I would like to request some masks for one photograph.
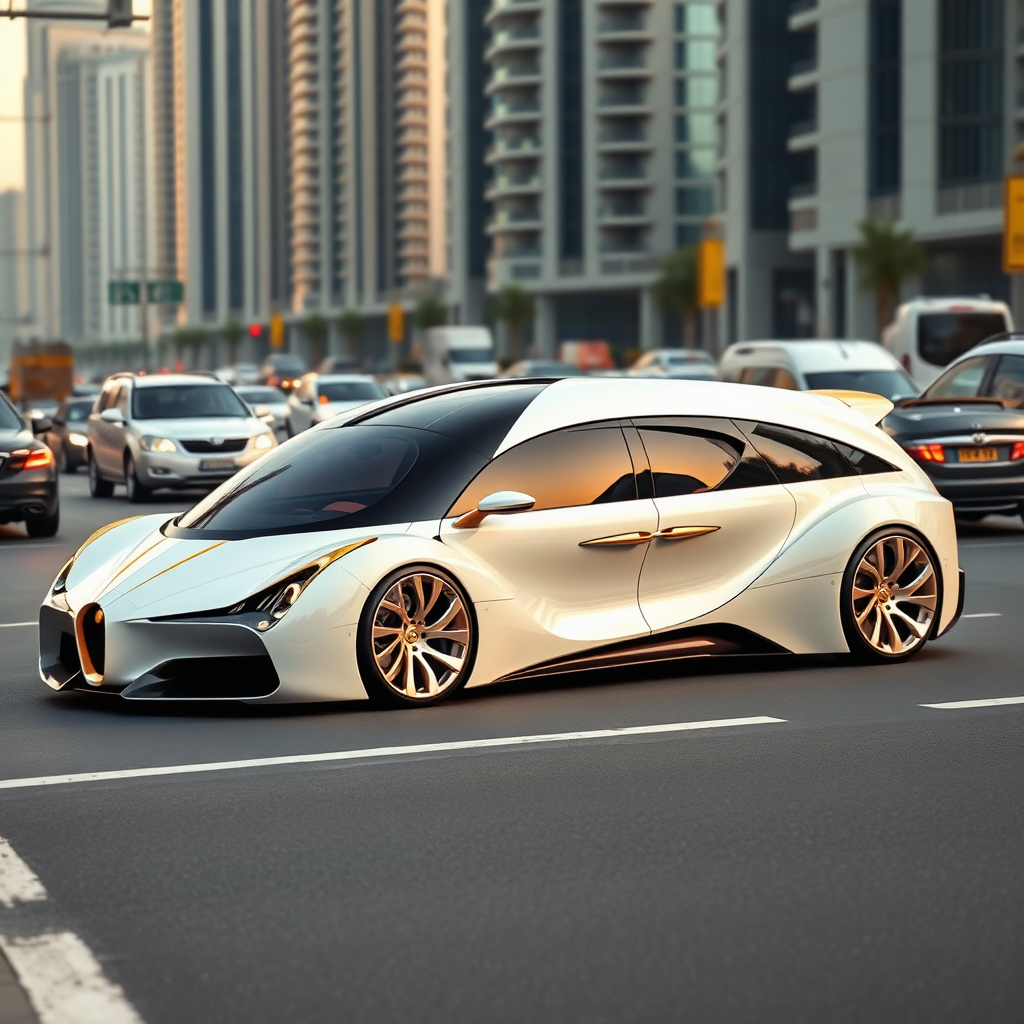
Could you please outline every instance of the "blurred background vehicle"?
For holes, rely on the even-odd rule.
[[[501,372],[498,376],[502,378],[533,377],[567,377],[586,376],[585,372],[572,364],[552,360],[534,359],[526,359],[513,364]]]
[[[886,418],[882,427],[924,468],[940,493],[951,501],[958,516],[966,520],[979,520],[990,514],[1024,514],[1024,335],[1016,335],[980,345],[956,359],[919,398],[901,403]]]
[[[171,375],[140,376],[123,372],[108,379],[88,419],[88,459],[90,492],[93,497],[110,497],[116,484],[124,483],[129,502],[144,502],[155,489],[215,486],[277,445],[273,430],[260,420],[229,386],[211,376]]]
[[[60,512],[56,461],[50,448],[34,435],[47,433],[53,427],[49,418],[24,419],[4,394],[0,393],[0,523],[24,521],[29,537],[49,537],[58,533]]]
[[[327,356],[322,360],[317,368],[317,372],[321,374],[357,374],[362,375],[366,373],[365,366],[356,358],[349,356]]]
[[[647,377],[673,379],[695,379],[712,380],[716,378],[717,366],[713,358],[703,350],[674,348],[670,349],[658,349],[646,352],[637,359],[626,373],[631,377]]]
[[[793,390],[852,390],[881,395],[892,400],[916,396],[919,390],[891,354],[875,342],[861,341],[808,340],[742,342],[730,346],[723,355],[719,365],[719,379],[724,381],[775,387]]]
[[[288,412],[288,398],[279,388],[265,385],[237,385],[234,390],[253,411],[256,415],[260,415],[259,410],[266,409],[273,421],[272,426],[275,431],[284,431]]]
[[[301,378],[307,371],[307,366],[301,357],[288,353],[272,353],[264,361],[260,369],[258,383],[279,387],[284,391],[290,391],[297,387]]]
[[[73,473],[80,467],[87,465],[87,421],[95,402],[94,395],[82,398],[75,397],[63,399],[53,416],[50,430],[44,433],[42,438],[54,454],[60,472]]]
[[[291,437],[346,410],[387,397],[388,393],[378,381],[367,375],[320,375],[311,373],[306,375],[287,400],[286,434]]]
[[[498,369],[493,338],[489,329],[482,326],[446,326],[430,328],[423,333],[423,375],[429,384],[435,385],[492,378],[497,375]]]
[[[399,372],[391,375],[386,375],[380,379],[380,383],[390,395],[399,395],[418,390],[427,386],[426,378],[420,374]]]
[[[569,363],[588,373],[596,371],[615,371],[616,363],[612,353],[611,346],[605,341],[569,340],[560,343],[558,353],[560,362]]]
[[[1012,315],[1006,303],[983,297],[957,298],[918,298],[899,306],[893,321],[883,332],[883,343],[920,388],[929,386],[950,363],[989,337],[1014,330]]]
[[[101,392],[101,385],[84,382],[74,384],[72,393],[73,397],[79,398],[90,397],[94,397]]]

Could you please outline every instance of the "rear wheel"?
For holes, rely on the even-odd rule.
[[[437,703],[461,689],[471,673],[476,647],[475,626],[469,601],[457,580],[434,566],[410,566],[391,574],[374,589],[366,603],[359,628],[357,653],[362,677],[372,700],[393,706],[419,706]]]
[[[88,470],[90,495],[95,498],[103,498],[110,497],[113,493],[114,486],[112,482],[105,480],[100,473],[95,458],[91,449],[88,451]]]
[[[841,597],[842,624],[851,653],[856,660],[871,662],[901,661],[911,656],[925,644],[934,630],[941,599],[941,589],[934,556],[921,539],[909,531],[898,527],[890,527],[869,537],[858,547],[844,574]]]
[[[141,503],[147,500],[151,494],[151,490],[140,483],[138,479],[134,460],[130,452],[126,452],[124,458],[124,466],[126,493],[127,498],[130,503]]]

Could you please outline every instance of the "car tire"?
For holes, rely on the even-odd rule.
[[[431,565],[409,565],[388,575],[373,590],[365,603],[357,634],[357,657],[360,673],[369,697],[379,705],[394,707],[416,707],[435,704],[452,696],[465,685],[472,671],[477,648],[477,626],[473,607],[459,581],[443,570]]]
[[[923,538],[906,528],[893,526],[875,532],[858,546],[843,575],[840,597],[840,608],[842,624],[852,659],[864,663],[902,662],[917,653],[934,633],[942,606],[942,587],[938,559]]]
[[[94,498],[106,498],[112,496],[114,487],[113,483],[103,478],[100,472],[91,448],[88,453],[89,494]]]
[[[57,461],[58,471],[63,474],[74,474],[76,466],[69,462],[65,443],[61,441],[57,457]]]
[[[287,439],[292,439],[295,435],[292,426],[290,416],[285,419],[284,429]]]
[[[52,513],[34,514],[26,515],[25,520],[26,529],[29,537],[34,538],[47,538],[55,536],[58,532],[60,520],[59,504]]]
[[[143,485],[139,482],[133,457],[130,452],[126,452],[124,458],[124,467],[126,494],[127,500],[131,503],[136,504],[143,503],[148,500],[152,493],[151,489]]]

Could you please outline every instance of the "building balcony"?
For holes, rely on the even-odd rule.
[[[819,69],[818,60],[815,55],[796,62],[790,67],[788,86],[791,91],[799,91],[817,86]]]
[[[641,52],[630,52],[615,54],[603,54],[598,57],[598,77],[603,79],[620,78],[650,77],[653,73],[646,61],[646,55]]]
[[[500,139],[486,151],[485,162],[491,164],[501,162],[505,160],[516,160],[526,158],[536,158],[540,156],[542,149],[540,139],[533,137],[519,137],[515,138]]]
[[[601,275],[615,276],[619,275],[650,276],[659,270],[660,262],[658,257],[646,255],[623,256],[602,258],[600,265],[600,271]]]
[[[489,183],[484,198],[492,199],[510,195],[533,194],[540,191],[541,183],[540,174],[533,174],[511,175],[498,175]]]
[[[597,0],[598,6],[600,8],[614,7],[620,9],[645,9],[653,5],[654,0]]]
[[[535,86],[541,83],[541,69],[539,63],[498,65],[489,78],[485,91],[489,95],[500,90],[511,87]]]
[[[789,152],[797,152],[815,148],[818,144],[818,125],[816,119],[791,124],[787,146]]]
[[[643,202],[605,202],[598,205],[598,218],[601,224],[611,226],[626,226],[648,224],[654,219],[646,212]]]
[[[799,31],[807,29],[817,23],[820,19],[820,12],[818,0],[793,0],[789,12],[788,27],[790,31]]]
[[[649,40],[654,37],[647,26],[644,11],[632,11],[621,14],[605,14],[598,21],[597,32],[600,42],[617,41]]]
[[[603,167],[599,170],[598,177],[601,189],[646,189],[652,184],[647,169],[643,167],[627,166],[621,167]]]
[[[650,107],[647,102],[645,89],[617,89],[599,93],[597,105],[601,113],[625,113],[643,114],[650,113]]]
[[[641,122],[632,122],[627,127],[613,128],[606,128],[599,130],[597,142],[599,152],[605,153],[646,151],[653,148],[653,143],[648,139],[645,125]]]
[[[494,32],[485,54],[485,59],[489,61],[499,54],[518,51],[531,51],[537,49],[541,44],[541,34],[539,28],[535,23],[511,28],[500,29]]]
[[[801,182],[791,185],[789,192],[790,203],[799,206],[807,205],[808,201],[817,201],[818,186],[816,181],[810,181],[808,182]]]
[[[488,221],[486,230],[488,234],[499,234],[529,232],[538,232],[542,227],[541,215],[539,209],[514,209],[512,210],[500,210]]]
[[[493,0],[491,8],[485,17],[485,24],[491,24],[511,16],[519,16],[527,14],[541,13],[545,5],[544,0]]]
[[[531,99],[512,102],[493,103],[486,119],[485,128],[489,130],[502,124],[537,121],[540,117],[541,107],[539,99]]]

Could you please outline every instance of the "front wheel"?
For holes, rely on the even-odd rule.
[[[437,703],[458,691],[466,682],[472,669],[476,647],[475,624],[469,599],[457,581],[442,570],[432,566],[411,566],[397,571],[381,581],[367,600],[359,627],[357,650],[361,675],[372,700],[393,706],[419,706]]]
[[[133,457],[130,453],[126,453],[124,459],[124,466],[126,493],[129,503],[143,503],[151,496],[151,490],[139,482]]]
[[[890,527],[876,533],[864,541],[855,552],[844,574],[841,595],[842,623],[851,654],[856,660],[870,662],[888,662],[905,660],[922,648],[933,632],[941,598],[941,587],[934,557],[922,540],[909,531],[898,527]]]
[[[100,474],[95,458],[91,449],[88,451],[88,471],[90,495],[94,498],[105,498],[110,497],[113,493],[114,486],[112,482],[105,480]]]

